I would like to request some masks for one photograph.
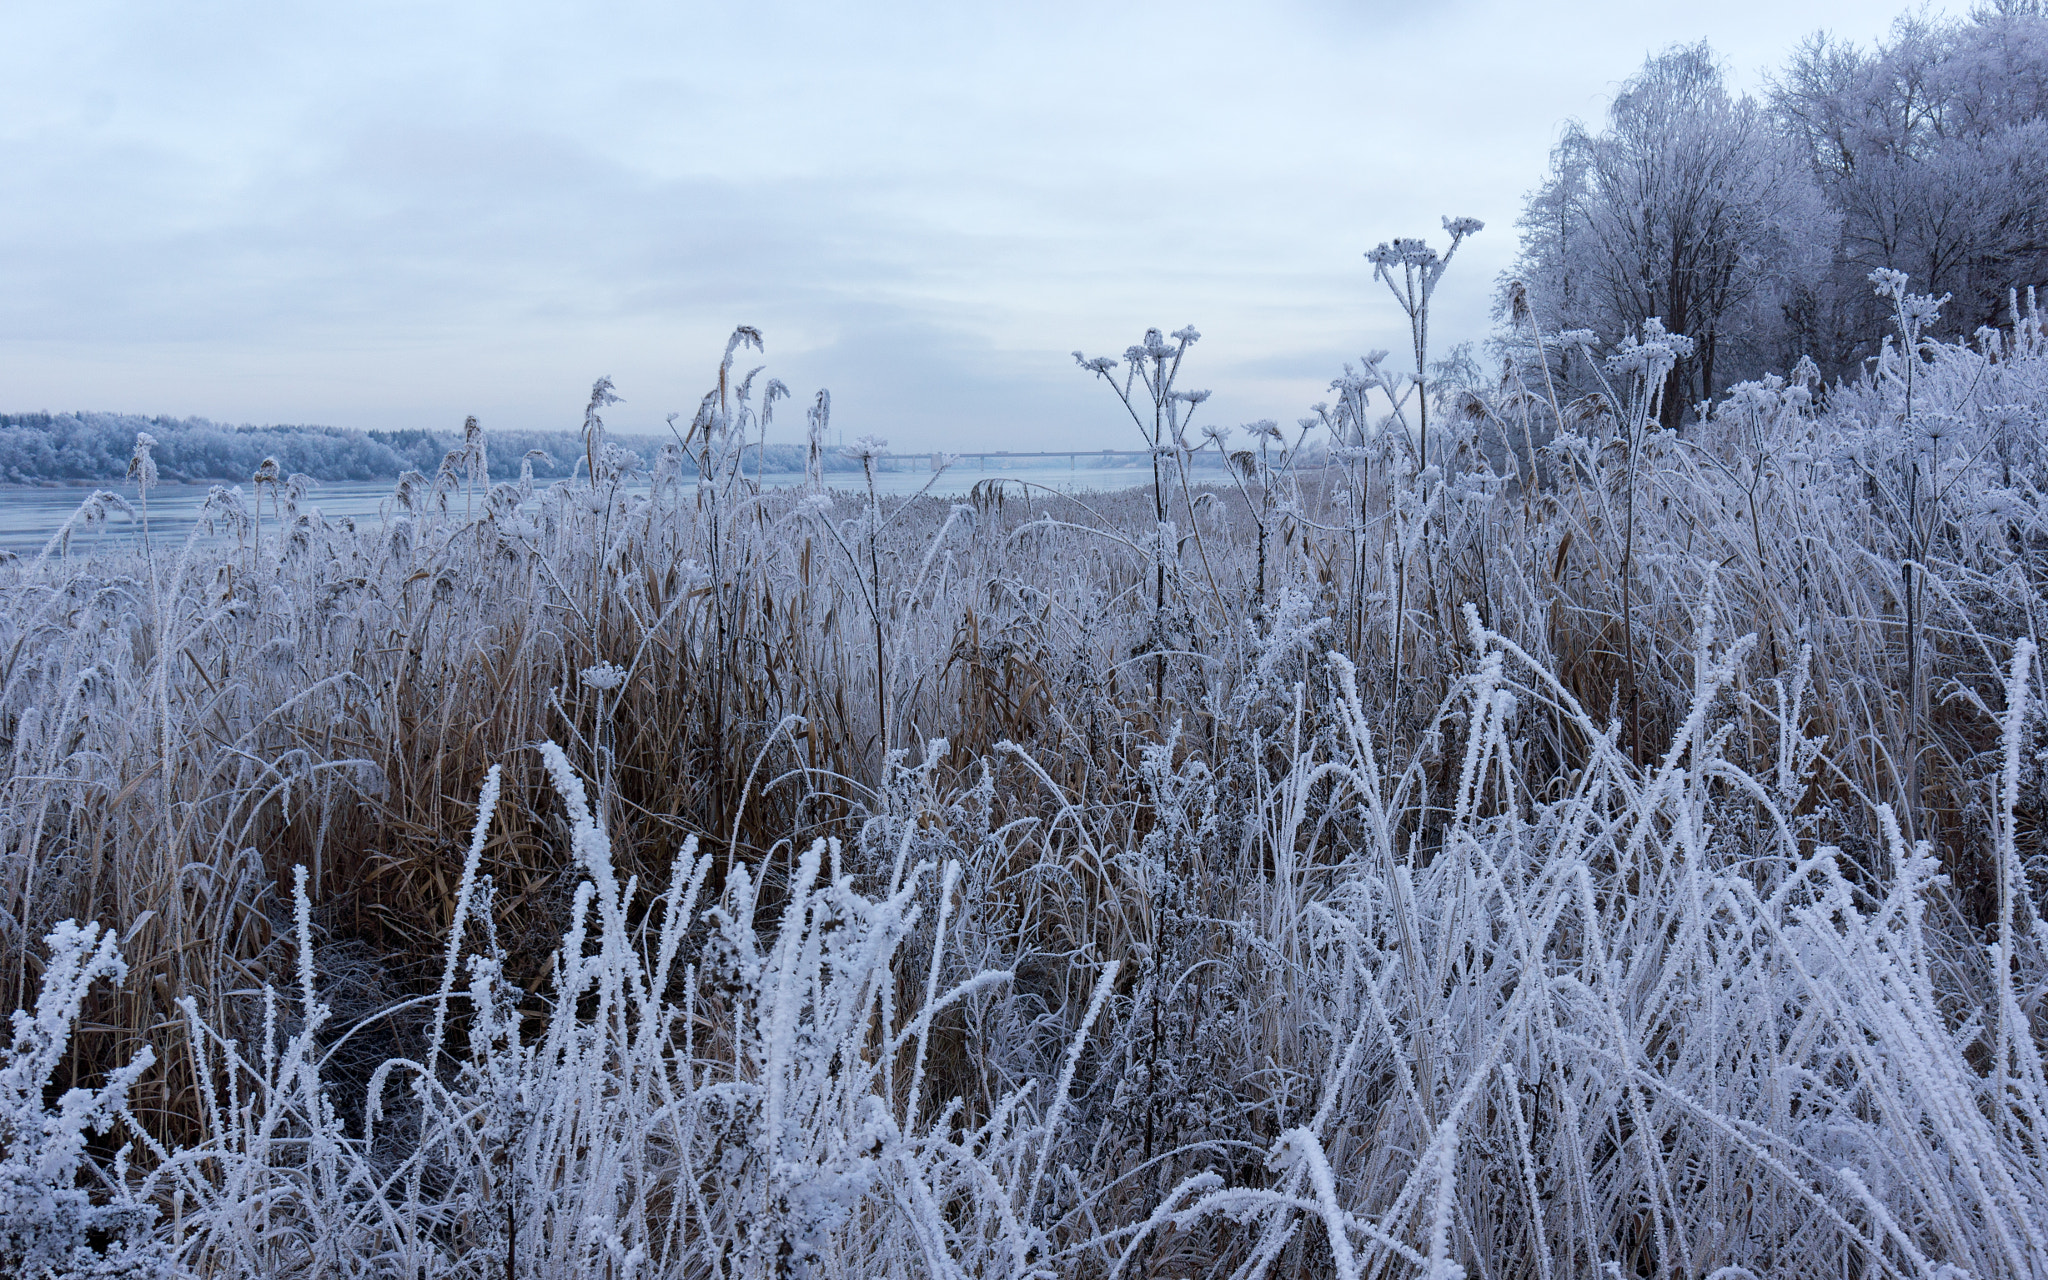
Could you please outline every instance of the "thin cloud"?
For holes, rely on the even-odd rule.
[[[845,420],[893,427],[905,448],[998,443],[1018,432],[1087,448],[1100,432],[1070,374],[1074,346],[1116,353],[1149,324],[1201,327],[1198,370],[1219,421],[1295,416],[1326,391],[1333,353],[1401,346],[1400,315],[1374,288],[1360,252],[1393,234],[1431,233],[1444,213],[1485,218],[1439,295],[1441,341],[1483,336],[1493,277],[1513,258],[1515,214],[1565,116],[1592,114],[1649,49],[1707,35],[1749,84],[1815,26],[1873,35],[1865,6],[1746,3],[1674,14],[1615,3],[1583,6],[1569,21],[1491,0],[1445,7],[1332,5],[1011,8],[780,6],[374,6],[312,13],[251,4],[172,9],[139,4],[16,10],[0,60],[0,159],[20,194],[0,207],[0,377],[13,407],[80,406],[387,426],[482,410],[509,426],[553,426],[599,372],[641,385],[648,414],[694,402],[687,368],[712,357],[735,322],[763,324],[779,377],[830,379]]]

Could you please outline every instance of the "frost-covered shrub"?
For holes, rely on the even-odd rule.
[[[736,868],[696,943],[685,949],[712,859],[686,844],[653,919],[629,922],[634,886],[615,877],[610,843],[565,755],[542,748],[567,810],[580,882],[545,1024],[528,1031],[491,924],[491,889],[476,870],[499,796],[495,771],[479,808],[425,1058],[387,1061],[367,1083],[366,1131],[351,1135],[337,1122],[336,1090],[362,1086],[329,1080],[304,874],[297,887],[298,1027],[286,1035],[287,1006],[266,987],[261,1044],[247,1051],[187,1010],[207,1098],[202,1142],[154,1152],[146,1170],[86,1152],[86,1130],[135,1123],[124,1090],[153,1060],[147,1051],[100,1090],[72,1090],[47,1114],[39,1090],[59,1061],[88,983],[125,972],[109,936],[68,924],[51,935],[52,961],[37,1014],[17,1013],[15,1045],[0,1074],[6,1132],[6,1258],[28,1276],[167,1275],[178,1265],[206,1275],[610,1276],[1059,1274],[1051,1237],[1035,1212],[1065,1093],[1014,1088],[971,1127],[957,1123],[960,1100],[941,1105],[924,1090],[933,1017],[1009,982],[1011,974],[988,970],[942,988],[938,975],[960,868],[945,867],[922,987],[899,991],[893,958],[922,921],[916,899],[933,866],[898,866],[885,897],[857,893],[833,843],[815,841],[792,867],[778,925],[764,921],[758,881]],[[467,1053],[445,1054],[443,1040],[467,920],[483,924],[484,950],[467,958]],[[381,1158],[375,1131],[402,1080],[414,1095],[410,1147],[395,1163]],[[1115,967],[1098,982],[1098,1009]]]
[[[28,1280],[68,1280],[73,1277],[131,1277],[150,1280],[174,1274],[151,1230],[158,1216],[156,1207],[134,1196],[128,1174],[131,1148],[125,1145],[105,1164],[87,1152],[92,1136],[109,1134],[126,1113],[129,1087],[155,1063],[148,1046],[97,1087],[73,1087],[63,1092],[51,1107],[44,1098],[56,1080],[89,987],[101,977],[118,984],[128,976],[113,939],[96,925],[64,921],[47,936],[48,958],[35,1011],[14,1011],[11,1042],[0,1054],[0,1272]]]

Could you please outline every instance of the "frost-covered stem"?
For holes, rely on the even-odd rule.
[[[1428,397],[1426,379],[1426,357],[1428,326],[1428,295],[1424,293],[1412,316],[1411,331],[1415,369],[1415,383],[1418,402],[1418,451],[1421,469],[1427,470],[1428,428]]]
[[[1072,353],[1078,365],[1107,382],[1146,441],[1151,456],[1154,504],[1155,592],[1152,642],[1156,649],[1153,665],[1155,710],[1163,711],[1166,665],[1163,638],[1166,591],[1166,482],[1162,469],[1162,451],[1176,436],[1177,422],[1171,405],[1178,399],[1197,405],[1208,397],[1208,392],[1178,393],[1173,388],[1186,349],[1201,336],[1191,325],[1172,333],[1171,346],[1158,328],[1147,330],[1143,343],[1125,350],[1126,375],[1121,385],[1108,374],[1119,363],[1110,357],[1085,358],[1079,350]],[[1131,395],[1134,384],[1141,384],[1152,404],[1152,421],[1148,428]]]
[[[1279,438],[1277,425],[1269,419],[1247,425],[1256,438],[1256,453],[1248,449],[1234,454],[1224,449],[1220,438],[1218,442],[1226,473],[1237,486],[1254,523],[1256,540],[1254,611],[1264,634],[1266,619],[1266,600],[1268,585],[1268,548],[1273,509],[1274,470],[1269,455],[1270,440]],[[1250,483],[1255,477],[1260,487],[1256,499],[1251,491]]]
[[[1297,1128],[1282,1134],[1275,1148],[1299,1161],[1315,1193],[1315,1205],[1322,1220],[1339,1280],[1358,1280],[1360,1273],[1349,1238],[1348,1217],[1337,1200],[1334,1172],[1320,1143],[1314,1133],[1305,1128]]]
[[[1167,547],[1165,491],[1161,460],[1161,441],[1164,434],[1164,403],[1155,396],[1155,421],[1151,439],[1151,460],[1155,514],[1154,525],[1154,539],[1155,601],[1152,643],[1158,651],[1154,657],[1154,709],[1163,709],[1163,691],[1166,668],[1163,642]]]
[[[174,759],[169,689],[172,643],[171,603],[166,595],[150,537],[148,518],[148,491],[159,475],[152,455],[158,441],[147,432],[138,432],[129,470],[137,482],[144,551],[150,586],[150,619],[153,630],[154,655],[150,671],[150,706],[157,718],[156,733],[158,780],[154,795],[155,829],[152,838],[159,844],[164,865],[170,865],[171,816],[170,801]],[[174,566],[174,583],[183,578],[186,558],[181,556]]]
[[[1265,609],[1267,590],[1267,552],[1268,532],[1266,522],[1261,518],[1257,531],[1257,575],[1255,600],[1258,611],[1263,616]]]
[[[1756,449],[1751,476],[1746,495],[1757,559],[1757,570],[1761,584],[1765,576],[1766,554],[1761,527],[1757,491],[1762,482],[1765,457],[1761,424],[1757,424],[1754,431]],[[1772,674],[1777,675],[1782,669],[1777,638],[1777,627],[1767,621],[1767,642]]]
[[[1396,607],[1393,620],[1393,645],[1391,675],[1394,687],[1398,688],[1402,669],[1405,632],[1405,597],[1407,557],[1402,527],[1406,520],[1397,513],[1395,517],[1396,587]]]
[[[1024,1212],[1035,1218],[1038,1195],[1056,1137],[1061,1113],[1067,1099],[1083,1048],[1090,1032],[1114,986],[1122,962],[1112,961],[1099,977],[1089,1005],[1067,1053],[1043,1122],[1045,1132],[1025,1198]]]
[[[1362,653],[1365,640],[1364,584],[1367,577],[1368,542],[1370,462],[1351,463],[1356,500],[1345,516],[1351,546],[1352,590],[1347,626],[1351,653]],[[1364,432],[1361,426],[1359,437],[1363,449]],[[1384,543],[1384,523],[1381,536]]]
[[[1536,347],[1539,365],[1543,373],[1547,402],[1552,409],[1557,431],[1562,432],[1565,428],[1562,410],[1539,322],[1533,307],[1527,307],[1521,283],[1517,280],[1515,298],[1528,320],[1532,337]],[[1525,433],[1532,471],[1535,464],[1535,449],[1533,439],[1528,433],[1525,417]],[[1566,347],[1564,353],[1567,359],[1570,348]]]
[[[820,389],[807,415],[806,456],[806,487],[813,492],[822,492],[824,488],[823,471],[823,451],[829,426],[830,410],[830,397],[828,389]]]
[[[727,632],[727,598],[722,533],[721,477],[712,476],[710,464],[711,450],[708,437],[701,444],[698,495],[699,503],[709,503],[707,545],[717,661],[713,677],[713,701],[714,711],[712,759],[723,761],[724,755],[725,677],[731,665]],[[722,366],[719,373],[720,421],[723,425],[727,369]],[[715,794],[723,788],[713,788]]]
[[[460,876],[444,958],[444,970],[436,997],[433,1028],[428,1041],[428,1053],[434,1055],[440,1052],[444,1037],[448,999],[453,990],[466,917],[474,893],[483,850],[502,787],[502,765],[491,764],[480,796],[470,843]]]
[[[1920,515],[1920,481],[1914,397],[1922,328],[1937,318],[1949,295],[1939,298],[1909,293],[1906,273],[1883,267],[1868,276],[1878,295],[1890,303],[1901,340],[1900,365],[1904,410],[1902,424],[1907,455],[1907,539],[1900,569],[1907,678],[1906,804],[1908,833],[1916,839],[1921,828],[1921,789],[1920,782],[1925,690],[1921,668],[1920,639],[1928,535]],[[1939,456],[1932,457],[1933,483],[1939,483]]]
[[[1415,361],[1414,386],[1418,401],[1418,470],[1428,469],[1428,404],[1426,359],[1429,299],[1464,238],[1483,229],[1484,224],[1476,218],[1442,218],[1443,229],[1451,235],[1451,242],[1441,258],[1420,239],[1399,239],[1376,247],[1365,256],[1375,265],[1375,273],[1387,286],[1410,321],[1412,349]],[[1391,267],[1398,262],[1402,268],[1402,283],[1397,286]],[[1442,495],[1440,516],[1447,522],[1447,490]],[[1429,534],[1425,523],[1424,536]]]
[[[2003,762],[1995,821],[1998,886],[1998,940],[1995,950],[2000,1001],[1995,1083],[2001,1114],[2009,1107],[2007,1080],[2014,1039],[2013,1015],[2020,1012],[2013,985],[2015,900],[2024,896],[2026,871],[2017,851],[2015,825],[2019,798],[2021,763],[2035,644],[2024,638],[2016,644],[2005,692],[2005,722],[2003,726]],[[2030,1035],[2029,1023],[2021,1013],[2018,1035]]]
[[[1919,652],[1920,626],[1915,568],[1921,553],[1919,506],[1919,466],[1916,458],[1909,464],[1907,484],[1908,534],[1906,554],[1901,563],[1903,620],[1907,678],[1906,810],[1909,835],[1917,838],[1922,830],[1920,775],[1921,705],[1921,664]],[[1910,436],[1910,408],[1907,428]]]
[[[264,483],[260,469],[252,480],[253,498],[250,568],[252,584],[259,580],[261,560],[261,505]],[[260,607],[262,595],[259,589],[255,597]]]
[[[874,656],[878,737],[885,772],[890,744],[884,628],[881,613],[881,576],[879,567],[878,550],[881,516],[871,451],[863,451],[862,464],[870,499],[867,523],[867,548],[869,564],[870,590],[869,598],[875,650]]]
[[[1188,451],[1184,449],[1176,452],[1176,471],[1188,518],[1190,533],[1194,540],[1203,566],[1204,577],[1210,588],[1211,594],[1220,607],[1227,609],[1208,554],[1205,540],[1193,506],[1191,488],[1188,479]],[[1176,435],[1184,435],[1189,424],[1185,421],[1177,424]]]
[[[1622,609],[1625,637],[1625,658],[1631,719],[1630,752],[1632,760],[1639,766],[1642,762],[1641,707],[1633,629],[1633,551],[1635,527],[1636,470],[1640,433],[1636,418],[1633,414],[1628,429],[1626,449],[1624,517],[1624,542],[1622,562]]]
[[[945,866],[940,890],[937,919],[933,934],[932,951],[918,1026],[912,1076],[904,1118],[906,1128],[917,1123],[927,1065],[931,1022],[938,994],[937,987],[944,950],[945,933],[960,875],[960,863],[949,860]]]
[[[1263,618],[1267,596],[1268,549],[1269,525],[1272,512],[1272,472],[1268,462],[1266,446],[1262,441],[1260,448],[1260,476],[1261,486],[1257,535],[1257,604]]]

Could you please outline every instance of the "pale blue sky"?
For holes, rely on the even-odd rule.
[[[609,373],[625,397],[613,425],[644,430],[695,404],[734,323],[762,326],[771,369],[803,399],[826,384],[847,437],[875,431],[902,447],[1129,447],[1129,431],[1067,353],[1118,354],[1150,324],[1203,330],[1185,385],[1212,387],[1214,421],[1299,417],[1349,356],[1403,343],[1400,316],[1360,255],[1379,239],[1438,231],[1442,214],[1485,218],[1438,292],[1440,344],[1484,335],[1492,280],[1515,252],[1514,217],[1567,116],[1593,117],[1650,50],[1707,37],[1746,88],[1816,28],[1868,41],[1892,20],[1890,5],[1807,0],[1700,5],[1452,3],[707,5],[0,3],[0,409],[99,409],[372,427],[457,428],[466,412],[507,428],[573,426],[592,378]]]

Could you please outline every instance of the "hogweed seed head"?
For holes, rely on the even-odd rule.
[[[880,458],[886,454],[889,442],[886,438],[870,434],[857,437],[853,444],[844,449],[844,456],[865,464]]]

